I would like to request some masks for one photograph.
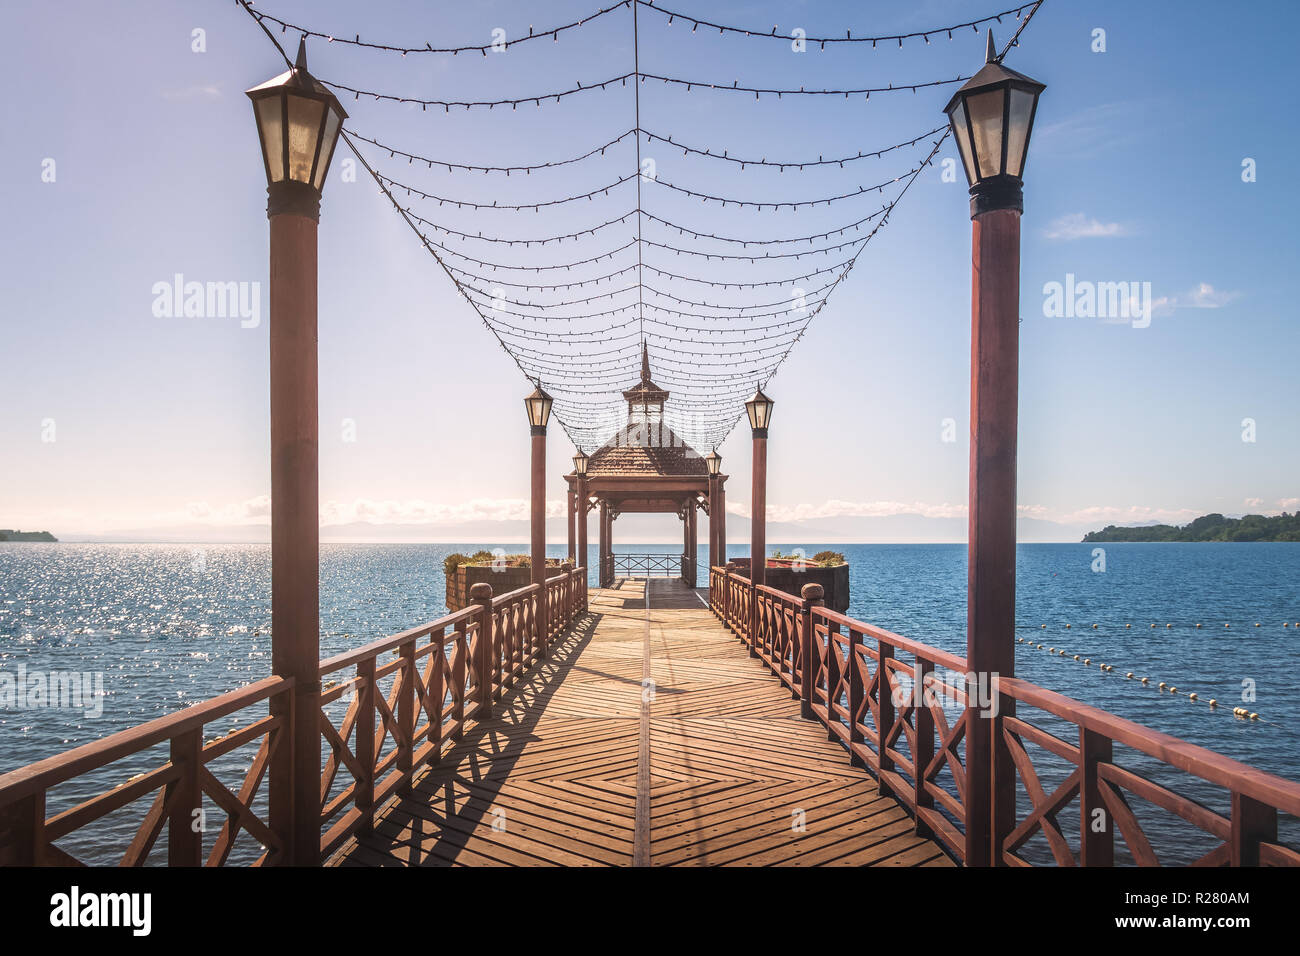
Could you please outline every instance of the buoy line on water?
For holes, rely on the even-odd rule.
[[[1017,637],[1015,642],[1037,650],[1045,650],[1051,655],[1081,663],[1088,667],[1093,665],[1092,659],[1086,656],[1072,653],[1067,650],[1043,644],[1032,638]],[[1161,692],[1167,692],[1172,696],[1185,696],[1191,702],[1199,702],[1201,698],[1197,692],[1180,692],[1177,686],[1164,681],[1160,681],[1154,685]],[[1232,707],[1231,714],[1239,719],[1273,725],[1273,722],[1265,720],[1260,714],[1243,707]],[[1154,680],[1149,677],[1138,677],[1134,671],[1126,671],[1123,675],[1125,679],[1136,681],[1143,686],[1151,686]],[[1119,673],[1113,665],[1098,662],[1098,673]],[[1207,698],[1208,707],[1213,712],[1219,712],[1220,705],[1216,698]],[[1071,629],[1071,625],[1066,624],[1065,629]],[[1097,629],[1097,625],[1093,623],[1092,628]]]

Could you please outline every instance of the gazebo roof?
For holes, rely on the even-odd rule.
[[[588,477],[625,476],[701,476],[707,474],[707,465],[702,456],[676,436],[668,425],[631,422],[613,438],[589,457]]]
[[[647,347],[643,344],[641,378],[637,386],[622,392],[629,404],[628,422],[588,459],[588,477],[645,477],[700,476],[707,475],[707,465],[702,456],[674,433],[663,419],[663,406],[669,396],[669,392],[655,385],[651,379]],[[651,406],[658,406],[657,420],[652,420],[646,413]]]

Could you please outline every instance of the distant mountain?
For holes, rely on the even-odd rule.
[[[57,542],[56,538],[49,531],[31,532],[26,532],[8,529],[0,529],[0,542]]]
[[[1277,516],[1247,515],[1240,518],[1229,518],[1217,513],[1202,516],[1183,526],[1160,524],[1133,527],[1107,526],[1102,530],[1088,533],[1083,538],[1084,543],[1101,542],[1300,542],[1300,513],[1290,514],[1284,512]]]

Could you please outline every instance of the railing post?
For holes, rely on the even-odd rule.
[[[402,662],[402,682],[397,700],[396,718],[401,735],[398,745],[397,768],[401,775],[397,793],[404,796],[410,793],[413,779],[414,737],[416,724],[416,682],[419,678],[415,657],[415,640],[414,638],[399,647],[399,655]]]
[[[800,644],[799,649],[801,665],[800,681],[798,691],[801,703],[801,717],[808,719],[813,718],[812,700],[818,657],[815,649],[817,640],[813,608],[824,606],[824,589],[822,585],[809,583],[802,586],[801,591],[802,604],[800,622]]]
[[[168,865],[175,867],[202,867],[202,814],[193,812],[201,809],[201,788],[200,775],[203,728],[200,726],[180,734],[170,740],[170,762],[179,773],[178,779],[172,784],[172,806],[168,821]]]
[[[0,867],[41,865],[43,856],[45,809],[45,791],[39,791],[32,795],[19,799],[0,808]]]
[[[934,669],[934,663],[917,658],[913,696],[914,715],[913,719],[916,730],[916,744],[913,756],[914,764],[913,796],[916,809],[915,828],[916,835],[928,838],[932,835],[930,828],[922,822],[919,811],[923,808],[933,808],[934,800],[926,785],[926,775],[927,769],[934,757],[934,739],[935,727],[934,716],[926,702],[926,684]]]
[[[752,575],[748,583],[748,604],[745,639],[748,646],[750,657],[759,657],[756,648],[760,610],[759,609],[759,595]],[[751,565],[751,575],[753,570]]]
[[[354,805],[361,814],[357,832],[370,833],[373,826],[373,805],[375,762],[375,710],[374,697],[376,690],[375,674],[376,660],[372,656],[358,663],[357,670],[360,685],[357,689],[357,718],[355,723],[356,745],[355,755],[362,775],[356,782],[354,793]]]
[[[1258,867],[1260,863],[1260,842],[1277,842],[1277,812],[1275,808],[1234,791],[1231,796],[1231,818],[1230,865],[1234,867]]]
[[[851,627],[849,631],[849,639],[846,665],[848,670],[849,753],[851,766],[866,767],[866,762],[853,747],[866,741],[857,717],[862,708],[867,689],[863,684],[862,669],[859,665],[859,650],[863,645],[863,634]],[[877,690],[879,697],[877,713],[878,753],[878,784],[881,791],[887,793],[893,792],[883,783],[883,771],[893,769],[893,762],[886,757],[886,735],[894,723],[895,715],[888,678],[887,661],[893,657],[893,647],[878,640],[877,647],[879,652]]]
[[[1112,742],[1108,737],[1079,727],[1080,807],[1080,847],[1081,865],[1087,867],[1109,867],[1114,865],[1114,822],[1101,796],[1098,765],[1112,761]],[[998,845],[994,849],[1000,856],[1002,847]]]
[[[561,620],[562,626],[556,630],[562,630],[572,622],[574,615],[574,565],[570,562],[563,562],[562,567],[563,574],[561,587],[562,601],[562,615]]]

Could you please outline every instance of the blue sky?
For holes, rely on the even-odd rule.
[[[1286,2],[1254,4],[1251,16],[1226,18],[1210,3],[1046,2],[1007,64],[1046,83],[1028,163],[1023,238],[1019,501],[1037,536],[1071,539],[1081,527],[1300,507],[1296,305],[1295,84],[1288,71],[1300,9]],[[282,63],[258,27],[233,3],[23,3],[10,13],[18,44],[0,67],[10,88],[0,182],[9,226],[0,238],[5,304],[0,385],[0,527],[48,528],[64,536],[105,534],[264,537],[268,488],[265,186],[245,89],[281,71]],[[341,181],[342,148],[324,195],[320,237],[321,477],[326,529],[360,520],[437,540],[472,522],[500,521],[504,539],[525,515],[527,435],[520,399],[530,386],[370,180]],[[969,381],[969,226],[965,184],[942,181],[942,164],[924,172],[775,377],[769,501],[772,522],[843,522],[869,536],[872,517],[961,518],[966,500]],[[938,126],[950,87],[857,100],[750,102],[735,94],[644,87],[641,125],[721,148],[795,156],[875,149]],[[630,70],[630,17],[621,11],[555,42],[524,44],[499,57],[390,57],[315,42],[309,49],[313,72],[328,80],[434,98],[496,98],[570,87]],[[950,77],[979,67],[984,40],[973,32],[901,50],[835,49],[794,57],[782,42],[698,35],[642,15],[642,70],[740,84],[846,86]],[[349,102],[350,128],[422,153],[488,165],[561,158],[606,141],[632,125],[630,91],[610,90],[514,113],[444,114],[379,103]],[[524,32],[589,14],[596,2],[486,2],[456,6],[267,0],[258,9],[340,35],[448,44],[490,42],[492,28]],[[677,2],[702,18],[822,33],[891,33],[936,27],[995,12],[1000,3]],[[261,324],[154,316],[152,286],[179,273],[196,281],[262,282]],[[1043,315],[1043,286],[1072,276],[1087,282],[1150,282],[1155,306],[1149,326]],[[825,196],[840,179],[680,164],[664,156],[663,176],[733,195]],[[467,198],[565,195],[627,171],[569,168],[543,184],[434,176],[420,181]],[[722,447],[736,515],[748,514],[748,429],[738,428]],[[813,210],[750,221],[769,235],[846,219],[840,212]],[[550,496],[558,510],[571,444],[553,428]],[[699,228],[722,224],[722,212],[668,206]],[[677,536],[668,520],[638,529],[640,538]],[[944,419],[956,422],[956,442],[942,441]],[[1245,159],[1255,160],[1256,182],[1242,182]],[[527,218],[490,220],[522,232]],[[1093,52],[1095,29],[1105,30],[1105,52]]]

